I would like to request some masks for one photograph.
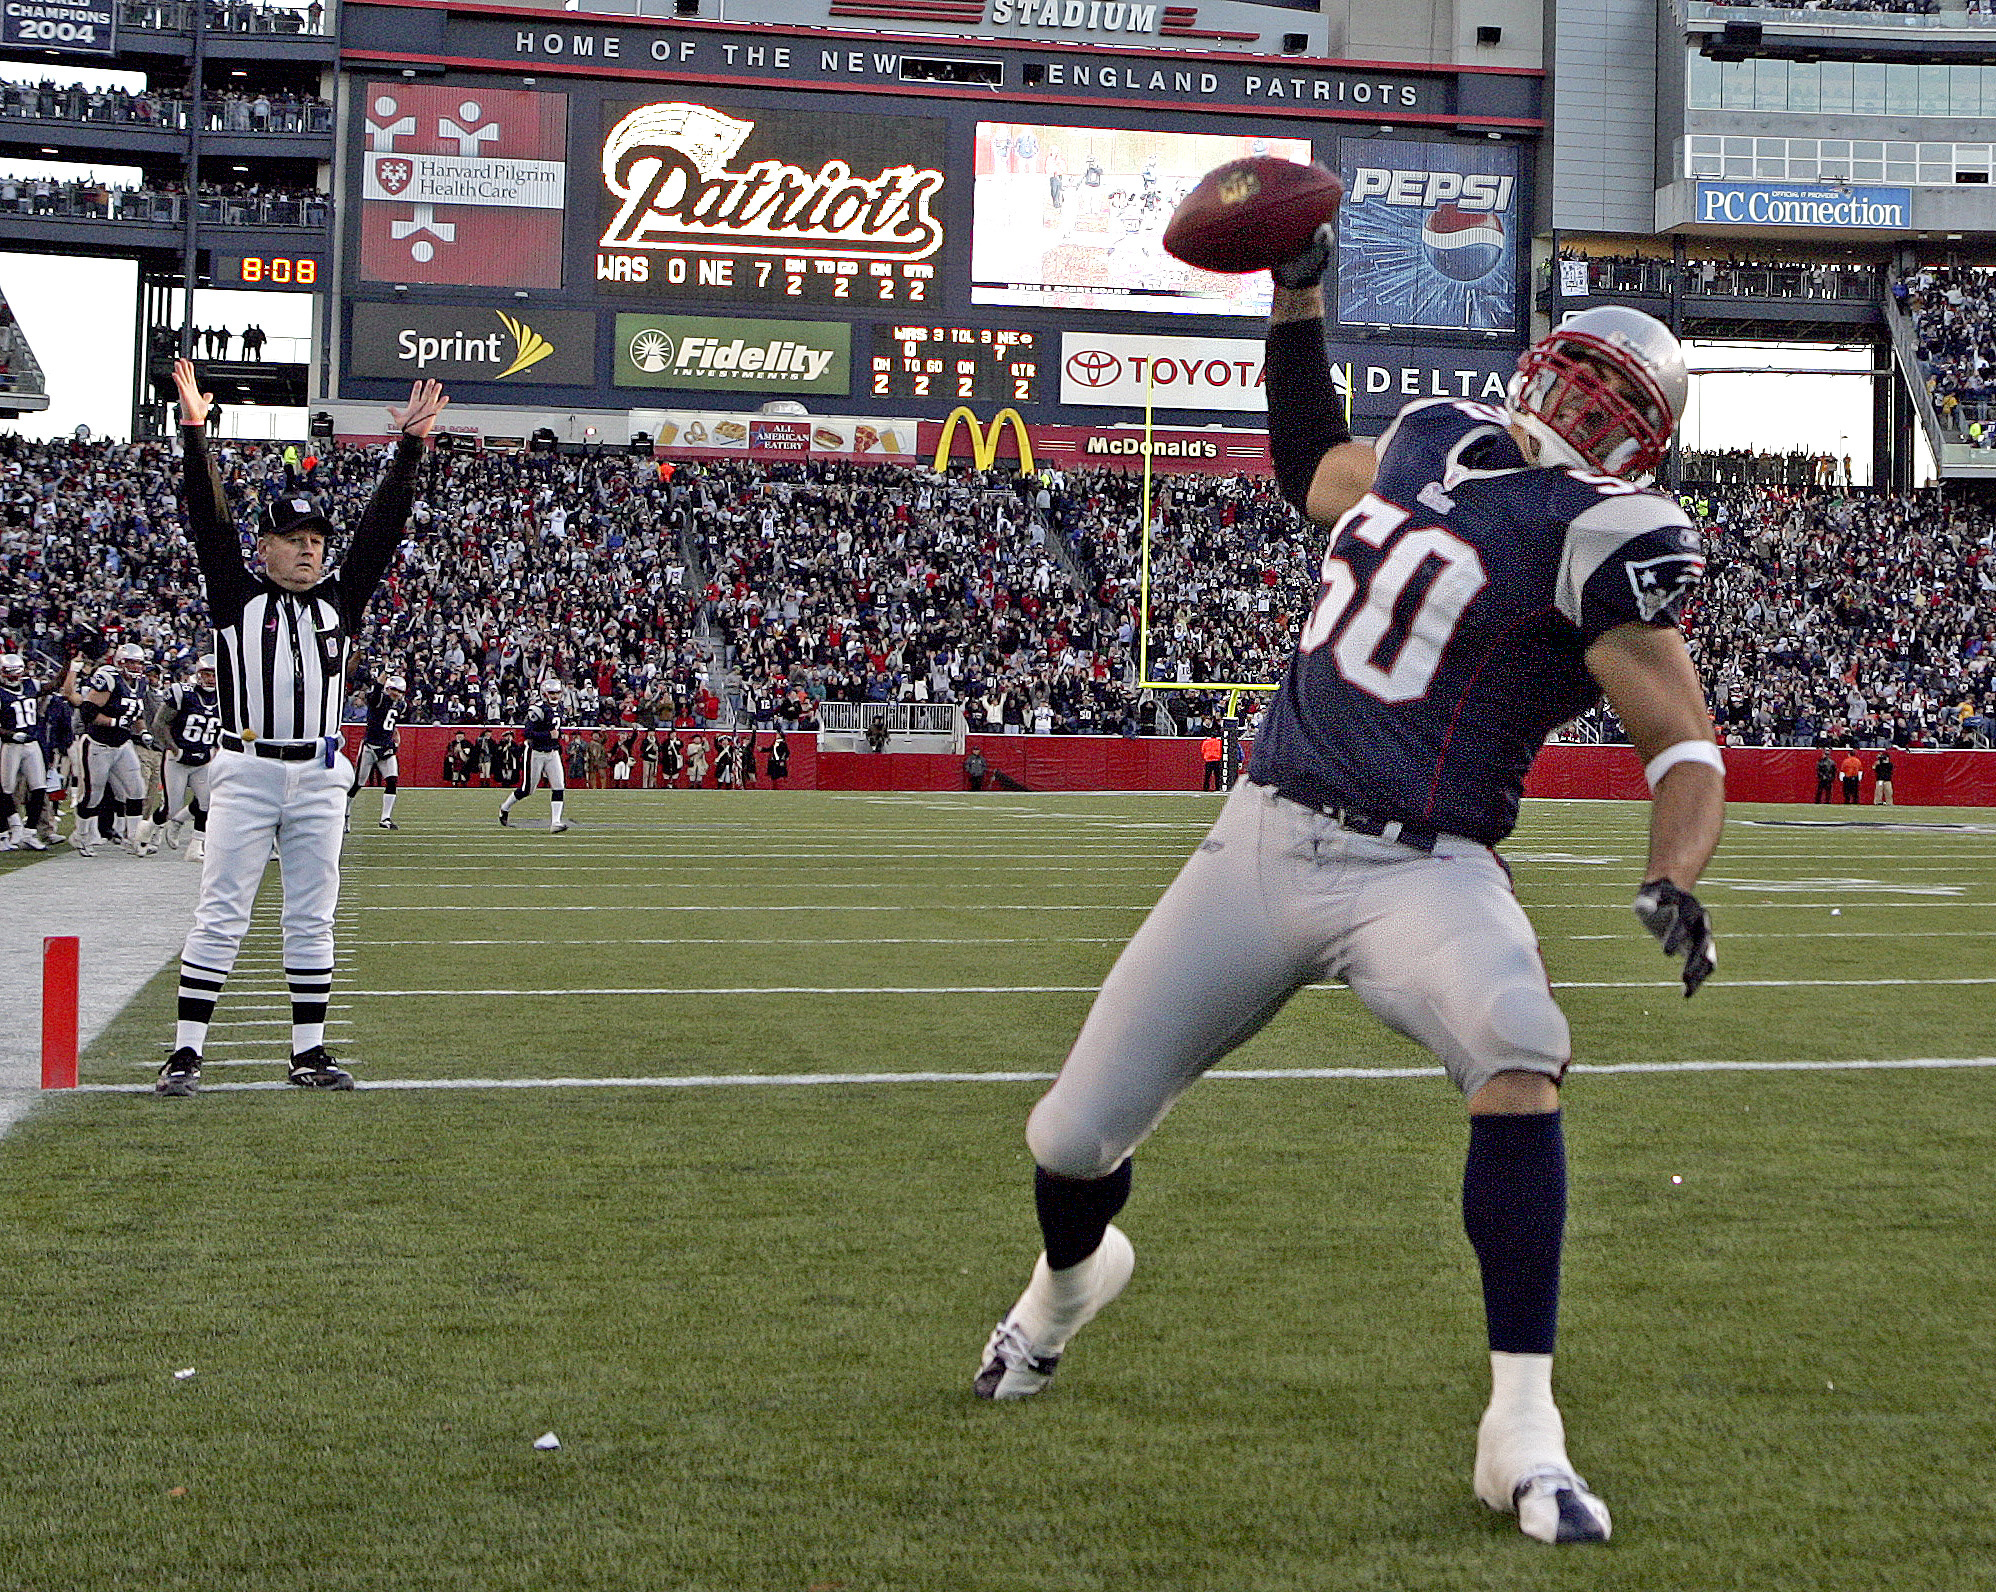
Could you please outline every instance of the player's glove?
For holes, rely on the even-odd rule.
[[[1634,902],[1634,912],[1645,927],[1661,941],[1665,955],[1684,957],[1683,981],[1687,1000],[1716,968],[1716,948],[1708,914],[1696,897],[1665,879],[1644,882]]]
[[[1317,228],[1310,243],[1302,252],[1272,268],[1270,272],[1278,286],[1291,290],[1303,290],[1317,285],[1328,267],[1335,235],[1333,226],[1327,222]]]

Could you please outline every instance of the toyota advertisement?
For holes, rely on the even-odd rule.
[[[1142,410],[1147,404],[1154,409],[1252,415],[1266,413],[1262,340],[1067,332],[1062,336],[1060,400],[1064,405]],[[1335,381],[1350,394],[1353,418],[1384,422],[1409,403],[1426,397],[1500,402],[1515,364],[1516,351],[1484,349],[1441,350],[1369,343],[1333,344],[1329,348]]]
[[[1479,145],[1377,139],[1342,141],[1341,175],[1346,189],[1337,224],[1337,316],[1346,326],[1370,324],[1415,329],[1512,332],[1518,328],[1522,216],[1519,148],[1510,144]]]

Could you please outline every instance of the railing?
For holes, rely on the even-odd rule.
[[[180,223],[184,217],[185,195],[145,190],[116,189],[96,184],[8,178],[0,180],[0,220],[23,216],[43,218],[159,225]],[[198,219],[205,224],[226,227],[300,227],[322,229],[327,225],[329,197],[321,193],[301,194],[201,195],[198,204]]]
[[[1686,298],[1734,297],[1761,300],[1801,300],[1873,303],[1881,296],[1878,268],[1806,264],[1745,265],[1693,260],[1685,263],[1678,290]],[[1588,294],[1668,297],[1679,274],[1674,261],[1642,258],[1587,258]],[[1571,255],[1556,263],[1554,268],[1574,262]],[[1586,296],[1568,292],[1567,297]]]
[[[876,722],[884,722],[889,737],[917,735],[947,738],[952,750],[961,751],[964,744],[965,722],[961,706],[955,703],[873,702],[856,703],[825,701],[816,705],[820,731],[827,734],[863,737]]]
[[[1791,5],[1765,3],[1736,5],[1711,3],[1707,0],[1691,0],[1683,7],[1687,22],[1755,20],[1789,30],[1951,29],[1986,28],[1996,24],[1980,16],[1941,15],[1937,9],[1921,15],[1830,3],[1803,10],[1800,0]]]
[[[301,34],[324,34],[331,19],[330,7],[315,3],[300,10],[254,5],[242,0],[209,0],[205,25],[212,30],[244,33]],[[191,34],[195,7],[186,0],[120,0],[119,28]]]
[[[0,120],[124,127],[142,131],[186,131],[191,107],[185,99],[155,94],[114,94],[75,87],[49,90],[26,84],[0,84]],[[330,134],[333,128],[333,106],[322,102],[286,105],[270,104],[259,113],[254,99],[204,99],[204,130],[230,136]]]

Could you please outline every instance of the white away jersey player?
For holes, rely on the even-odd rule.
[[[1254,747],[1249,778],[1310,805],[1354,808],[1375,818],[1497,845],[1514,827],[1526,773],[1548,733],[1600,700],[1583,654],[1604,633],[1624,623],[1670,626],[1705,568],[1700,540],[1674,499],[1614,477],[1527,466],[1499,408],[1442,400],[1408,406],[1381,438],[1375,486],[1335,527],[1322,565],[1320,591]]]

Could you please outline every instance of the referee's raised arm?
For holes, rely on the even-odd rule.
[[[413,385],[406,409],[388,409],[390,420],[399,434],[390,464],[362,515],[338,573],[339,605],[349,630],[357,633],[366,605],[385,574],[404,535],[413,504],[416,469],[434,421],[449,401],[438,381],[419,381]]]
[[[239,534],[227,505],[217,466],[207,447],[206,424],[213,402],[211,394],[201,393],[193,362],[180,358],[173,367],[173,378],[178,394],[185,474],[184,493],[188,526],[194,545],[210,612],[218,625],[230,622],[257,587],[244,562]]]

